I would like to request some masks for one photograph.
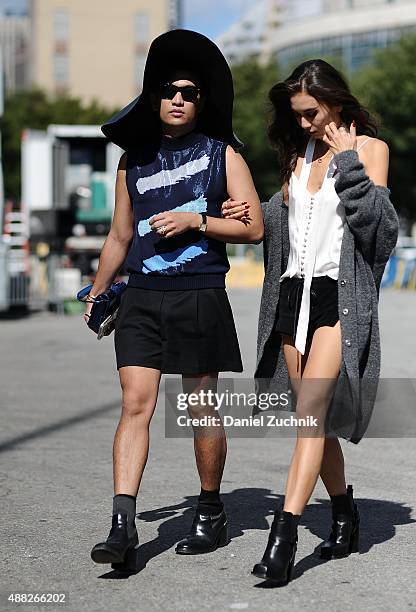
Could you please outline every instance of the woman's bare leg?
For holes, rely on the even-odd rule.
[[[338,495],[346,493],[346,486],[344,470],[344,459],[342,449],[338,438],[325,438],[324,454],[322,462],[320,475],[323,482],[329,495]],[[297,368],[298,355],[292,337],[287,335],[282,335],[282,339],[284,354],[293,389],[294,389],[297,396],[310,349],[310,343],[308,343],[305,353],[301,358],[301,363],[300,372]],[[296,440],[286,483],[285,498],[291,495],[296,477],[299,454],[296,453],[297,439]]]
[[[321,478],[325,486],[327,491],[330,496],[341,495],[346,493],[346,487],[344,463],[344,458],[341,446],[338,438],[334,437],[335,438],[326,438],[322,463],[320,473]]]
[[[296,412],[298,417],[315,416],[318,420],[319,428],[298,427],[298,436],[292,460],[294,467],[285,499],[284,510],[298,515],[302,513],[314,489],[317,479],[320,474],[325,444],[325,432],[324,425],[327,410],[331,401],[336,381],[340,370],[342,355],[340,322],[333,327],[326,326],[319,328],[314,334],[304,370],[297,398]]]
[[[296,398],[299,392],[302,374],[305,367],[310,348],[310,344],[306,347],[305,354],[301,356],[301,360],[300,369],[298,369],[298,352],[291,337],[287,335],[282,335],[282,340],[285,359],[293,391],[295,392]],[[285,493],[285,498],[291,495],[296,479],[298,460],[298,454],[296,453],[297,443],[297,439],[296,439],[291,462],[289,468],[286,484]]]

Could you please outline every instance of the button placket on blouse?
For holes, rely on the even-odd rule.
[[[305,278],[305,273],[304,269],[305,263],[305,258],[308,241],[308,236],[312,219],[312,215],[314,202],[314,197],[312,196],[309,203],[309,206],[306,212],[307,212],[306,221],[306,225],[304,233],[304,238],[302,248],[300,264],[300,268],[301,276]]]

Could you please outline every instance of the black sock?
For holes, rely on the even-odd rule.
[[[124,494],[118,494],[113,497],[113,514],[122,513],[128,515],[129,536],[131,536],[134,531],[135,520],[136,512],[136,497],[130,495]]]
[[[213,515],[217,515],[221,513],[223,509],[223,504],[220,498],[219,489],[212,491],[207,491],[202,488],[198,500],[198,509],[201,513],[206,514]]]

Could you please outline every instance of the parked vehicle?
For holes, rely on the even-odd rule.
[[[63,274],[58,270],[71,268],[79,270],[82,277],[94,274],[98,258],[111,223],[114,206],[116,169],[123,150],[104,138],[99,125],[50,125],[46,131],[27,129],[22,132],[22,210],[26,210],[28,217],[30,250],[32,254],[45,253],[43,260],[49,262],[47,273],[49,301],[61,300],[66,293],[61,280],[71,275]],[[39,299],[40,293],[32,277],[31,295]],[[71,280],[71,292],[74,286]]]

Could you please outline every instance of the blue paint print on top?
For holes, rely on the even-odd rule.
[[[160,271],[165,271],[171,268],[177,267],[192,260],[197,257],[206,254],[208,250],[208,244],[207,240],[202,240],[195,244],[163,255],[156,255],[144,261],[142,271],[145,275],[151,272]]]

